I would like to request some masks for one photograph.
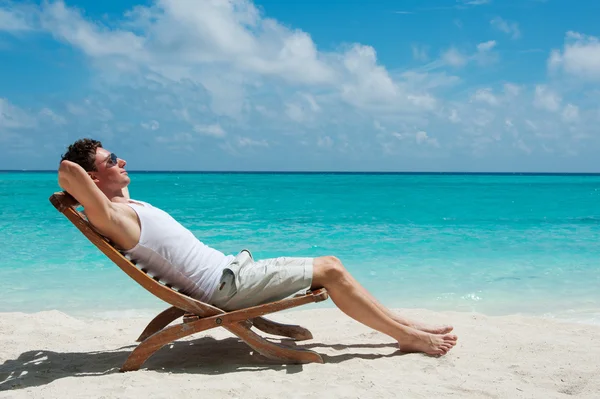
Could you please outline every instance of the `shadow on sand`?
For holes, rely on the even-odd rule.
[[[174,342],[165,346],[157,352],[143,365],[142,369],[160,372],[214,375],[236,372],[255,371],[268,369],[275,370],[285,370],[289,375],[303,371],[303,365],[293,364],[285,364],[267,359],[256,353],[242,341],[236,338],[217,340],[212,337],[203,337],[195,340]],[[86,352],[56,352],[44,350],[33,350],[22,353],[17,359],[5,361],[0,367],[0,391],[15,390],[44,385],[65,377],[82,377],[118,373],[119,369],[136,345],[130,345],[113,350]],[[353,359],[362,359],[373,360],[386,357],[398,356],[404,354],[398,350],[390,354],[347,353],[336,355],[321,354],[325,363],[338,363]],[[330,345],[315,343],[297,346],[304,349],[329,348],[342,351],[353,348],[397,348],[397,344],[376,344]],[[283,345],[296,346],[296,342],[292,340],[280,340]]]

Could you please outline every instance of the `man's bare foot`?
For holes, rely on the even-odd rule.
[[[431,355],[444,355],[457,344],[457,336],[452,334],[439,335],[437,334],[432,334],[420,331],[414,331],[414,333],[406,336],[401,342],[399,339],[399,347],[401,351],[406,353],[421,352]]]
[[[392,314],[392,319],[401,324],[412,328],[418,330],[426,332],[433,334],[445,334],[450,332],[453,330],[453,326],[445,325],[429,325],[425,323],[419,322],[413,320],[396,314]]]
[[[418,330],[429,333],[434,334],[446,334],[452,331],[453,330],[453,326],[433,326],[422,323],[413,323],[409,326],[411,327]]]

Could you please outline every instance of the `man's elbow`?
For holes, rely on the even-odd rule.
[[[58,172],[58,182],[60,187],[67,191],[68,191],[70,184],[70,176],[73,172],[73,168],[69,161],[62,161],[59,167]]]

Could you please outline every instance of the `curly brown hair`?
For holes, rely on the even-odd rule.
[[[62,154],[61,161],[66,160],[74,162],[80,165],[84,170],[88,172],[96,170],[95,162],[96,148],[102,148],[102,143],[97,140],[86,138],[78,140],[69,146],[65,154]]]

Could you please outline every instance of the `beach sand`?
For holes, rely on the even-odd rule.
[[[393,340],[382,334],[372,331],[348,318],[335,308],[293,311],[271,315],[272,320],[302,325],[313,331],[313,340],[296,343],[300,347],[313,349],[323,355],[325,364],[281,365],[254,354],[247,346],[223,329],[213,329],[165,347],[147,361],[140,371],[120,373],[119,368],[135,345],[134,341],[148,322],[147,318],[123,319],[77,319],[56,311],[32,314],[0,313],[0,398],[29,398],[141,398],[193,397],[204,398],[300,398],[320,396],[327,398],[525,398],[600,397],[600,327],[521,316],[490,317],[479,314],[406,310],[403,314],[431,322],[452,323],[460,342],[448,355],[439,358],[416,354],[401,354]]]

